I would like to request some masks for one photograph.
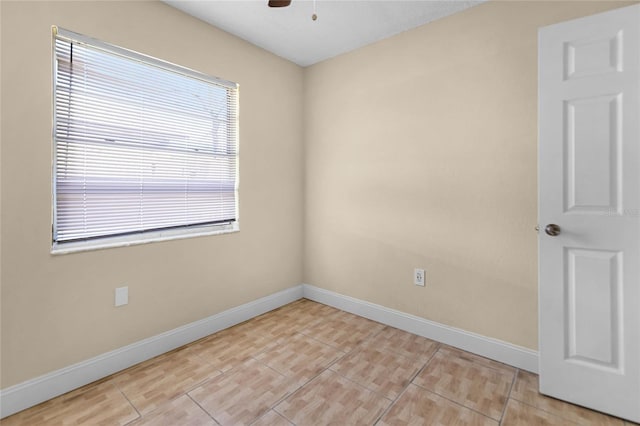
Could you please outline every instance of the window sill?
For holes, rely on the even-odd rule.
[[[112,237],[107,237],[95,240],[60,243],[54,243],[51,249],[51,254],[56,255],[61,255],[79,252],[90,251],[110,248],[131,246],[156,242],[215,235],[239,232],[239,225],[237,221],[231,224],[206,226],[188,229],[179,229],[159,231],[154,231],[132,235]]]

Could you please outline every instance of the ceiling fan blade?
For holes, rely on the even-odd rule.
[[[268,6],[271,7],[285,7],[290,5],[291,1],[292,0],[269,0],[268,2]]]

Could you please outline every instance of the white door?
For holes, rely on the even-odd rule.
[[[638,422],[640,416],[640,83],[640,4],[539,29],[539,311],[540,391],[545,394]]]

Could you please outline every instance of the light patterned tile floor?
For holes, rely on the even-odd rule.
[[[392,401],[376,393],[345,378],[330,370],[325,371],[275,407],[275,411],[281,414],[295,424],[304,425],[371,425],[377,420]]]
[[[293,424],[277,413],[275,411],[271,410],[251,425],[252,426],[292,426]]]
[[[111,381],[107,379],[78,389],[1,420],[0,424],[4,426],[23,425],[58,425],[63,424],[76,425],[86,423],[117,425],[126,425],[140,416],[130,403]]]
[[[279,401],[300,387],[292,380],[254,359],[250,359],[245,363],[234,368],[229,373],[216,378],[189,393],[190,397],[202,407],[221,425],[246,425],[250,424],[266,413]]]
[[[2,426],[29,425],[165,425],[169,426],[222,425],[286,426],[359,425],[491,425],[509,426],[602,425],[632,426],[619,419],[540,395],[536,375],[493,361],[305,299],[300,300],[153,359],[4,419],[0,422]]]
[[[329,365],[339,358],[343,357],[344,353],[332,347],[305,335],[297,334],[284,339],[280,343],[258,355],[256,359],[277,371],[297,381],[302,385],[319,374]]]
[[[624,424],[619,420],[585,408],[570,404],[542,395],[537,391],[538,387],[538,379],[537,375],[523,371],[519,371],[513,388],[510,397],[517,401],[581,425],[587,426],[594,425],[610,426],[617,425],[621,426]]]
[[[180,425],[185,424],[203,426],[217,426],[218,424],[213,420],[209,414],[205,411],[187,395],[183,395],[165,404],[149,414],[132,423],[131,426],[174,425]]]
[[[394,405],[379,422],[380,426],[419,425],[452,425],[497,426],[498,422],[470,409],[455,403],[434,393],[425,390],[411,383]]]
[[[113,381],[122,393],[141,415],[145,415],[175,398],[184,394],[200,384],[214,377],[221,375],[220,371],[213,368],[203,359],[197,353],[192,347],[188,346],[142,363],[113,376]]]
[[[249,359],[259,353],[274,345],[273,341],[264,337],[247,332],[247,326],[243,324],[238,326],[219,332],[194,343],[190,346],[198,353],[200,357],[206,361],[212,366],[224,372],[225,372]]]
[[[365,340],[364,345],[371,346],[397,353],[411,359],[417,359],[426,363],[433,355],[437,350],[440,344],[432,340],[427,339],[420,336],[391,327],[385,327],[380,333],[369,339]]]
[[[413,383],[459,404],[472,409],[495,420],[500,420],[515,376],[516,369],[501,364],[485,362],[477,357],[466,356],[464,352],[447,348],[441,348],[418,376],[414,379]]]
[[[326,316],[323,321],[317,321],[308,328],[303,329],[302,333],[345,352],[351,351],[356,346],[368,338],[377,334],[385,328],[382,324],[354,315],[341,311],[337,311]]]
[[[353,351],[332,366],[331,370],[390,399],[395,399],[400,393],[411,381],[419,371],[427,363],[418,359],[412,359],[387,350],[372,346],[366,346]]]

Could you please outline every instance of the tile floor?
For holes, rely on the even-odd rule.
[[[109,377],[9,417],[0,422],[3,426],[24,425],[252,425],[257,426],[330,425],[631,425],[622,420],[543,396],[537,392],[537,376],[505,365],[320,304],[303,299],[256,318],[135,366]]]

